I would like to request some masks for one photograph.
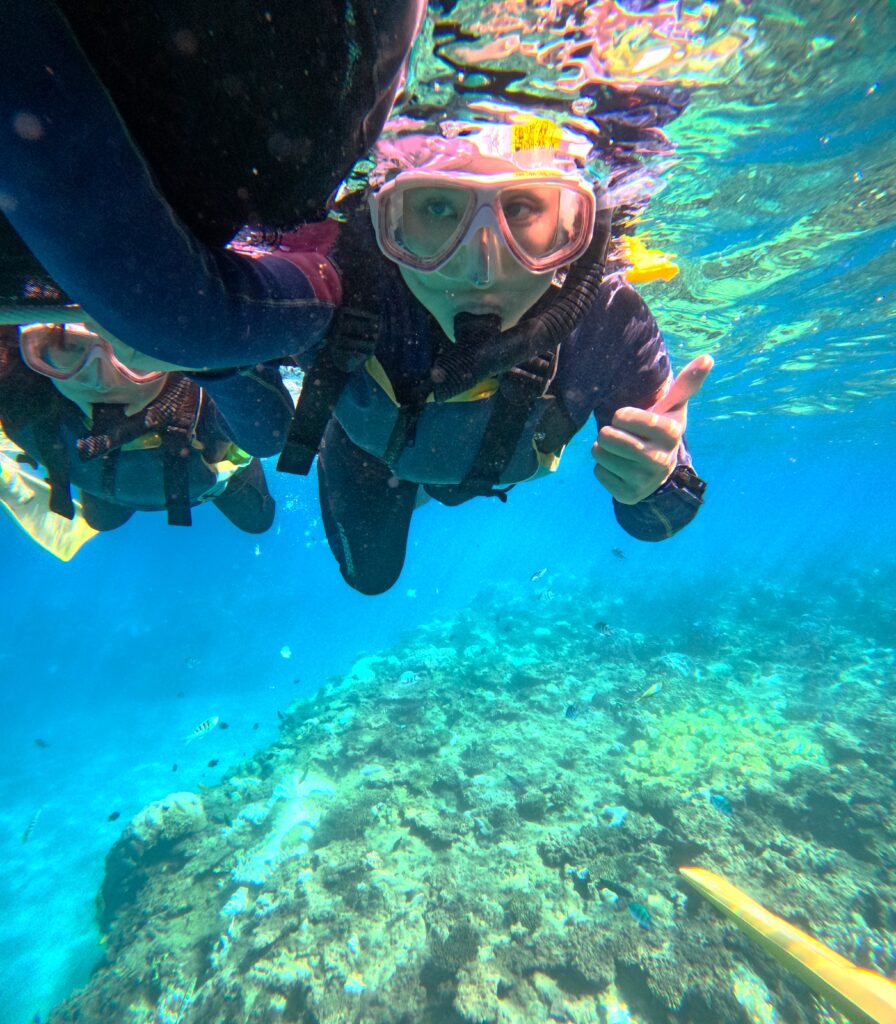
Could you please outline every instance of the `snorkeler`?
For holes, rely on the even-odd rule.
[[[109,531],[126,523],[136,511],[166,510],[171,525],[191,525],[190,508],[209,500],[240,530],[260,534],[271,527],[275,510],[260,461],[237,447],[211,399],[190,378],[176,372],[134,370],[120,342],[114,344],[80,324],[36,325],[16,330],[6,327],[0,331],[0,424],[8,437],[34,462],[46,470],[50,490],[49,511],[71,521],[77,510],[70,493],[72,484],[80,488],[80,507],[85,521],[96,531]]]
[[[62,306],[73,301],[108,332],[173,367],[193,369],[247,367],[308,348],[322,339],[337,299],[306,253],[295,261],[288,252],[254,259],[226,247],[235,232],[248,223],[276,232],[316,218],[343,176],[377,137],[401,82],[410,46],[425,11],[425,0],[352,0],[306,4],[275,0],[260,7],[233,0],[212,4],[167,0],[142,7],[105,0],[10,0],[4,6],[0,39],[0,207],[22,242],[5,225],[0,242],[17,250],[11,265],[15,287],[0,279],[0,311],[6,323],[76,319]],[[45,308],[45,315],[22,315],[18,302]]]
[[[555,469],[565,445],[593,413],[599,427],[594,474],[611,496],[617,521],[637,539],[665,540],[688,523],[699,510],[705,485],[693,471],[684,435],[687,405],[712,368],[710,356],[699,357],[674,378],[662,336],[645,302],[618,274],[601,279],[610,235],[610,199],[583,169],[591,147],[586,139],[548,123],[510,124],[445,121],[439,135],[410,132],[379,141],[370,189],[335,241],[330,258],[342,273],[346,305],[355,319],[336,331],[310,368],[279,469],[306,473],[319,443],[318,477],[323,518],[330,546],[348,583],[365,594],[379,594],[393,585],[402,570],[412,512],[428,496],[451,506],[484,494],[505,500],[509,487]]]

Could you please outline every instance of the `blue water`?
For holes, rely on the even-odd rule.
[[[772,417],[762,425],[762,441],[729,424],[701,425],[696,415],[690,435],[700,470],[712,482],[707,505],[691,528],[663,545],[638,545],[614,524],[606,499],[589,476],[589,447],[581,440],[565,458],[557,478],[517,489],[507,506],[424,507],[415,519],[406,573],[391,594],[373,600],[356,596],[343,585],[316,528],[306,549],[307,511],[280,514],[280,534],[256,541],[237,532],[211,509],[200,510],[190,531],[168,530],[150,516],[89,544],[70,566],[58,565],[8,527],[4,535],[5,640],[0,662],[5,683],[2,713],[2,929],[0,933],[0,990],[5,993],[0,1020],[23,1024],[85,982],[99,950],[93,903],[102,879],[104,854],[131,815],[164,793],[217,781],[231,763],[273,741],[279,724],[275,711],[350,666],[357,656],[400,643],[401,631],[434,617],[449,617],[497,581],[525,587],[533,570],[549,565],[557,591],[565,578],[588,574],[596,605],[623,607],[625,622],[653,633],[680,632],[686,621],[711,620],[731,582],[799,586],[807,570],[866,577],[877,567],[893,578],[896,526],[885,499],[893,458],[885,445],[868,440],[891,406],[853,416],[792,422]],[[231,726],[185,748],[183,736],[213,713]],[[302,494],[314,516],[310,485],[274,477],[278,500]],[[27,846],[19,838],[36,807],[44,808]],[[610,553],[617,545],[627,553],[624,562]],[[105,821],[116,810],[121,821]]]
[[[84,984],[103,950],[93,911],[108,849],[139,808],[167,793],[216,783],[234,763],[277,738],[280,712],[368,653],[391,648],[401,659],[403,633],[434,619],[450,619],[501,584],[532,595],[532,622],[550,621],[550,609],[538,605],[528,577],[548,567],[554,592],[589,593],[597,617],[661,638],[713,620],[725,595],[759,593],[769,585],[821,602],[846,579],[870,596],[896,583],[896,517],[892,512],[896,404],[891,321],[894,253],[892,178],[876,183],[885,195],[874,214],[849,206],[847,185],[859,167],[893,168],[895,123],[892,72],[871,66],[854,79],[821,74],[810,112],[819,130],[794,130],[809,102],[799,89],[754,114],[770,125],[765,134],[743,132],[743,107],[719,107],[719,124],[739,134],[720,164],[696,163],[697,177],[672,183],[652,208],[652,229],[683,266],[680,279],[646,288],[678,366],[705,347],[716,355],[717,367],[692,405],[688,436],[696,467],[709,482],[705,507],[691,527],[663,545],[637,544],[614,523],[608,498],[591,476],[591,428],[586,428],[566,453],[557,476],[515,489],[507,505],[482,500],[453,510],[430,503],[415,514],[404,575],[390,593],[371,600],[345,587],[322,537],[315,483],[269,474],[279,507],[276,529],[258,539],[239,533],[211,507],[196,510],[191,530],[168,529],[160,516],[141,516],[115,533],[95,538],[66,566],[35,547],[10,521],[0,518],[4,638],[0,653],[0,1024],[26,1024]],[[758,277],[756,250],[774,247],[789,225],[810,223],[827,216],[832,235],[859,225],[828,252],[797,242],[805,265]],[[887,50],[880,37],[865,37],[842,57],[842,67],[859,68]],[[807,38],[848,24],[849,10],[824,6],[814,33],[812,7],[804,11]],[[712,291],[726,260],[744,287],[736,297]],[[187,746],[183,737],[213,714],[229,726]],[[772,163],[774,187],[750,185],[749,172]],[[857,117],[864,84],[874,89],[874,117]],[[893,5],[868,8],[892,28]],[[831,187],[842,191],[840,214],[830,214]],[[792,624],[778,621],[764,628],[785,638]],[[766,345],[765,339],[790,323],[794,332]],[[834,136],[830,151],[819,157],[821,133]],[[41,813],[26,844],[21,835],[38,808]],[[896,694],[891,680],[881,699],[891,708]],[[684,128],[680,140],[686,159],[694,154]],[[702,188],[710,199],[682,209]],[[740,181],[750,201],[734,206]],[[793,369],[802,352],[812,365]]]

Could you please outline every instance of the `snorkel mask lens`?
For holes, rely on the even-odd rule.
[[[453,172],[408,172],[385,184],[371,199],[375,231],[381,249],[388,258],[416,270],[431,271],[439,269],[482,226],[488,227],[500,237],[520,264],[533,273],[547,273],[573,261],[585,251],[592,236],[596,207],[594,192],[575,176],[527,172],[492,175]]]
[[[110,366],[129,382],[138,384],[147,383],[160,379],[165,371],[138,372],[117,359],[111,344],[104,338],[80,324],[34,324],[20,330],[20,351],[25,364],[39,374],[58,380],[70,380],[82,372],[93,360],[99,360]]]

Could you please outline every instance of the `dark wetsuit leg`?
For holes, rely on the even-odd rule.
[[[353,444],[336,421],[330,420],[318,459],[318,476],[321,510],[329,545],[340,566],[343,577],[354,588],[364,594],[373,595],[385,592],[397,581],[403,566],[411,517],[414,509],[418,490],[418,484],[396,479],[386,465]]]
[[[249,533],[263,533],[271,527],[274,519],[276,503],[269,492],[262,464],[258,459],[253,459],[246,468],[231,478],[223,493],[212,500],[216,507],[238,528]]]
[[[319,215],[325,202],[352,165],[375,140],[389,110],[420,12],[420,0],[317,0],[313,3],[267,0],[263,7],[238,0],[155,0],[152,4],[124,4],[119,0],[56,0],[176,213],[205,245],[223,245],[250,219],[280,229]]]
[[[134,514],[135,510],[106,499],[98,497],[88,492],[81,492],[79,500],[81,501],[84,518],[93,529],[102,532],[107,532],[118,528],[125,524]]]

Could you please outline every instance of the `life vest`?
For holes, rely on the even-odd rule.
[[[0,429],[0,510],[5,510],[16,524],[39,545],[62,561],[68,562],[96,532],[86,521],[77,502],[75,502],[75,516],[72,522],[52,513],[49,508],[50,488],[46,482],[23,468],[18,458],[25,454],[9,441]]]
[[[342,247],[350,262],[344,279],[346,306],[338,311],[325,342],[305,377],[288,437],[278,464],[278,471],[308,474],[330,416],[336,417],[352,442],[388,465],[400,479],[462,489],[466,495],[487,494],[557,468],[562,450],[581,424],[574,423],[550,388],[557,365],[559,346],[502,373],[499,379],[487,378],[446,400],[436,402],[432,394],[410,402],[401,402],[377,354],[381,318],[372,306],[383,269],[380,262],[364,259],[365,237],[357,232],[348,238],[362,244]],[[610,232],[607,221],[603,249]],[[337,249],[337,263],[344,258]]]
[[[556,469],[565,446],[578,428],[557,397],[550,392],[559,354],[557,350],[506,372],[500,380],[490,378],[446,401],[436,402],[430,394],[423,402],[402,403],[378,357],[373,353],[352,370],[339,360],[340,342],[332,337],[306,373],[289,436],[277,468],[285,471],[308,473],[328,418],[334,415],[352,442],[389,466],[398,478],[438,486],[461,488],[465,495],[489,494]]]
[[[0,393],[0,417],[9,437],[35,461],[45,467],[50,488],[50,510],[70,520],[75,514],[70,485],[136,510],[167,510],[170,525],[191,525],[190,507],[223,492],[229,478],[248,464],[249,458],[223,435],[205,438],[206,443],[227,441],[229,446],[223,460],[211,465],[202,456],[203,444],[197,437],[205,399],[198,386],[182,374],[170,373],[161,395],[133,416],[125,416],[121,406],[95,405],[87,430],[80,409],[58,393],[51,383],[26,368],[17,355],[15,373],[5,375]]]
[[[494,487],[511,485],[556,469],[567,437],[558,446],[544,447],[545,432],[541,425],[556,402],[543,378],[528,381],[506,375],[501,382],[492,378],[447,401],[438,403],[430,398],[419,406],[401,404],[383,367],[374,355],[366,361],[363,368],[350,376],[338,400],[334,415],[352,442],[388,465],[399,479],[438,485],[462,485],[487,491]]]

